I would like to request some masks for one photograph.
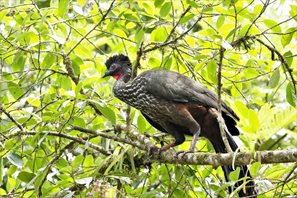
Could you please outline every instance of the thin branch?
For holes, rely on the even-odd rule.
[[[11,113],[8,113],[4,107],[0,105],[0,112],[2,112],[14,123],[15,123],[16,126],[22,131],[24,131],[23,126],[14,119],[10,114]]]
[[[89,35],[104,21],[106,17],[112,9],[113,8],[113,4],[114,4],[116,0],[113,0],[108,9],[97,24],[89,31],[82,37],[81,38],[68,52],[66,55],[67,56],[69,56],[76,47]]]
[[[222,64],[224,56],[225,49],[222,46],[220,49],[220,53],[218,67],[218,119],[219,127],[221,136],[225,145],[226,149],[228,153],[232,152],[232,150],[230,146],[227,138],[226,133],[224,129],[225,128],[224,126],[225,124],[222,117],[222,105],[221,94],[222,84],[221,80],[222,76]]]
[[[83,138],[74,137],[63,133],[53,132],[44,131],[40,132],[32,131],[22,131],[22,133],[19,133],[19,132],[6,136],[7,140],[8,139],[18,136],[23,135],[45,135],[54,136],[71,140],[80,144],[84,145],[88,144],[89,147],[92,148],[97,151],[105,155],[111,155],[111,153],[100,146],[93,144],[87,140]]]
[[[202,18],[202,15],[200,15],[193,25],[188,29],[180,35],[174,39],[173,40],[161,43],[158,43],[154,46],[150,48],[143,50],[143,54],[144,53],[150,52],[155,50],[166,46],[171,44],[175,43],[189,33],[189,31],[191,31]],[[147,46],[150,45],[149,43]],[[145,45],[144,49],[146,47]]]
[[[258,38],[256,38],[257,41],[263,45],[269,50],[272,52],[270,53],[276,53],[279,59],[284,67],[284,69],[289,75],[291,79],[292,83],[294,87],[295,94],[297,94],[296,85],[296,80],[295,80],[293,75],[293,71],[288,64],[288,63],[284,57],[278,50],[273,47],[272,47],[265,43],[261,40]]]
[[[134,141],[136,140],[131,140],[123,138],[117,136],[111,135],[105,133],[92,130],[84,128],[77,126],[73,126],[72,128],[73,130],[77,130],[82,132],[94,135],[102,137],[109,139],[111,139],[115,141],[125,143],[133,146],[143,150],[145,148],[141,143]]]

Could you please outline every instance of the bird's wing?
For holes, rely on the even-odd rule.
[[[146,78],[146,90],[157,97],[176,102],[186,103],[189,102],[194,102],[206,106],[212,107],[217,109],[218,98],[215,93],[210,90],[199,83],[183,75],[176,72],[163,70],[151,70],[140,74]],[[222,107],[223,112],[229,114],[236,119],[238,119],[238,117],[228,105],[223,102]]]

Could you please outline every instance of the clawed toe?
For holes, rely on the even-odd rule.
[[[151,156],[155,153],[159,155],[161,154],[161,149],[157,148],[159,147],[151,146],[153,147],[150,147],[148,151],[148,155]]]
[[[184,149],[183,151],[179,151],[174,154],[175,158],[179,158],[178,157],[180,154],[182,159],[186,154],[191,153],[195,153],[191,150],[187,150],[185,151]]]

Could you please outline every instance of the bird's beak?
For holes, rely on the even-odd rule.
[[[104,78],[111,75],[112,71],[107,70],[103,76],[101,77]]]

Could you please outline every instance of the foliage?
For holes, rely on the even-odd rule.
[[[176,70],[204,84],[214,91],[218,91],[218,73],[222,75],[222,97],[234,109],[241,119],[238,125],[244,132],[240,137],[243,143],[242,150],[248,151],[296,148],[296,122],[297,36],[297,1],[235,1],[200,1],[188,0],[172,1],[162,0],[148,1],[120,0],[116,1],[82,0],[35,0],[9,1],[0,1],[0,62],[0,195],[26,197],[72,197],[111,197],[115,196],[140,197],[198,197],[215,196],[226,197],[227,187],[237,180],[235,172],[231,183],[222,182],[223,176],[221,169],[207,166],[171,165],[154,163],[145,164],[143,160],[147,155],[122,140],[129,139],[124,132],[117,131],[115,125],[127,125],[151,138],[159,145],[172,139],[154,130],[137,111],[130,108],[112,96],[113,79],[107,80],[101,78],[105,70],[104,62],[110,55],[120,53],[127,54],[134,63],[134,71],[157,69]],[[254,162],[250,167],[262,197],[283,197],[297,194],[296,164],[284,164],[262,165]],[[105,137],[73,130],[72,125],[100,131]],[[200,140],[196,150],[203,152],[214,151],[206,140]],[[220,71],[219,62],[221,48],[225,50]],[[189,148],[189,141],[178,147],[179,150]]]

